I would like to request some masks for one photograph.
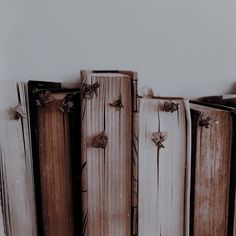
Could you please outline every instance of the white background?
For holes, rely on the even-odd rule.
[[[140,87],[152,87],[156,94],[168,96],[184,96],[193,97],[223,93],[233,92],[236,79],[236,0],[230,0],[81,0],[0,0],[0,80],[18,80],[25,81],[30,79],[60,81],[69,83],[78,81],[80,69],[126,69],[138,71]]]

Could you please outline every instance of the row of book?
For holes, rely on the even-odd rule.
[[[17,84],[5,82],[0,87],[0,236],[7,236],[81,236],[190,236],[212,235],[217,236],[236,236],[235,194],[236,176],[236,140],[235,136],[236,126],[236,101],[233,96],[207,97],[191,102],[184,98],[170,97],[139,96],[137,90],[137,73],[130,71],[85,71],[81,72],[81,82],[79,88],[65,88],[59,83],[52,82],[32,81]]]

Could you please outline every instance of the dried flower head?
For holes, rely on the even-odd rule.
[[[178,103],[170,102],[164,102],[164,109],[167,113],[168,112],[172,113],[179,110],[179,104]]]
[[[102,132],[93,138],[92,143],[91,142],[92,147],[105,149],[108,143],[108,138],[105,132],[106,131],[102,131]]]
[[[201,127],[210,128],[211,123],[212,119],[211,117],[208,117],[206,118],[205,119],[203,118],[202,117],[200,121],[199,124]]]
[[[121,111],[122,108],[124,108],[124,104],[123,106],[121,95],[120,95],[118,99],[119,100],[117,100],[113,102],[109,104],[117,109],[115,110]]]
[[[163,148],[165,148],[165,145],[164,147],[163,142],[166,140],[167,136],[167,132],[165,131],[163,132],[155,132],[153,133],[151,138],[152,140],[158,148],[158,149]]]
[[[70,113],[74,111],[75,110],[75,106],[73,100],[73,95],[75,94],[69,94],[67,95],[66,95],[61,104],[59,108],[60,111],[64,113],[67,112],[65,113]]]
[[[10,107],[10,111],[14,114],[14,119],[19,120],[21,118],[25,118],[27,117],[26,113],[23,112],[22,108],[19,104],[16,106]]]
[[[100,87],[100,83],[97,81],[96,83],[89,85],[90,84],[85,84],[84,93],[84,97],[88,99],[92,99],[94,95],[95,94],[97,93],[97,89]]]
[[[35,101],[37,106],[42,106],[40,107],[46,106],[52,102],[54,101],[54,97],[50,94],[52,93],[48,91],[43,92],[39,93],[38,97]]]

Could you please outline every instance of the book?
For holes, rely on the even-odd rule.
[[[235,114],[236,105],[235,94],[225,94],[227,95],[215,96],[211,96],[199,98],[200,99],[193,101],[196,103],[211,107],[225,110],[230,112],[232,121],[232,130],[232,148],[230,174],[230,180],[229,199],[229,203],[228,222],[228,235],[236,235],[236,214],[235,216],[236,210],[236,149],[234,148],[236,144],[236,140],[234,135],[236,131],[236,112]]]
[[[74,153],[74,147],[76,142],[76,148],[80,145],[79,134],[76,138],[72,134],[80,132],[79,125],[75,126],[73,120],[79,121],[78,105],[79,103],[79,90],[70,90],[61,88],[59,84],[55,83],[34,82],[30,82],[30,89],[32,131],[32,137],[34,141],[33,150],[34,148],[34,167],[38,208],[37,212],[39,225],[38,230],[40,235],[50,236],[54,235],[67,236],[71,236],[78,233],[75,223],[75,218],[79,215],[77,211],[78,201],[78,195],[76,195],[74,189],[79,186],[78,179],[74,174],[74,165],[79,162],[79,152]]]
[[[81,154],[82,186],[83,231],[83,235],[90,236],[128,236],[136,234],[136,220],[132,225],[132,212],[136,212],[137,206],[137,200],[135,203],[135,192],[132,196],[132,188],[136,188],[137,184],[132,181],[132,114],[136,104],[133,98],[135,93],[134,85],[136,82],[136,73],[125,71],[81,71],[82,83],[82,99],[81,122],[81,141],[82,139]]]
[[[36,207],[35,200],[33,169],[31,144],[29,114],[28,106],[27,87],[24,83],[6,82],[2,82],[0,88],[0,118],[0,195],[0,235],[35,236],[37,235]]]
[[[220,108],[221,107],[215,108],[203,103],[199,104],[191,104],[192,126],[192,164],[192,178],[191,201],[191,234],[196,235],[230,235],[228,228],[229,204],[231,159],[232,153],[232,145],[233,125],[231,113],[230,111]]]
[[[139,107],[138,111],[139,115],[138,145],[139,172],[138,185],[138,203],[139,213],[138,226],[139,235],[143,236],[147,235],[152,236],[160,235],[171,236],[173,235],[178,236],[189,235],[190,178],[191,162],[191,125],[189,105],[188,100],[176,98],[149,97],[151,98],[139,98]]]

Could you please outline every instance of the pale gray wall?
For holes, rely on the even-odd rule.
[[[129,69],[139,71],[140,87],[147,86],[152,87],[159,95],[180,95],[193,97],[228,92],[236,80],[236,0],[230,0],[82,0],[0,0],[0,80],[23,80],[34,79],[73,82],[78,77],[81,68],[96,69]]]

